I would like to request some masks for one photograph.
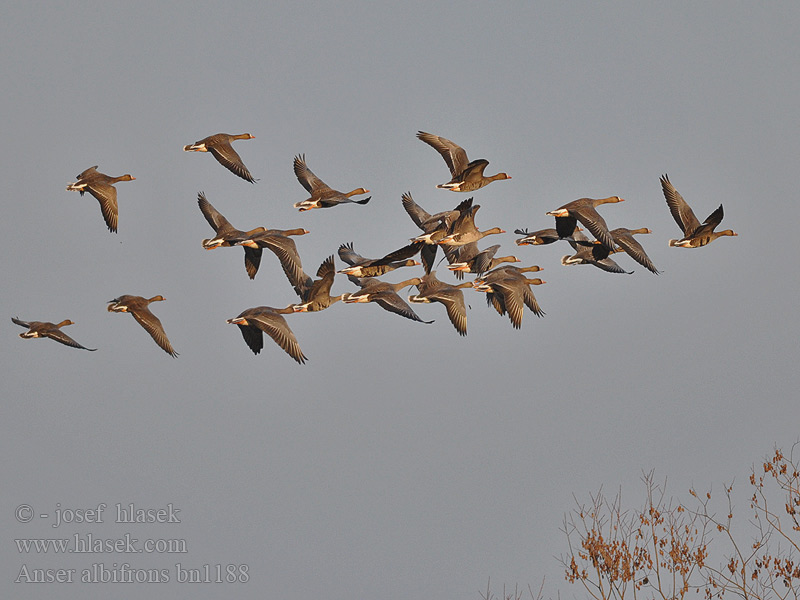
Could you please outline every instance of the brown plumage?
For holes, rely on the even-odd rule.
[[[514,242],[518,245],[544,245],[551,244],[559,240],[574,241],[573,233],[582,231],[580,227],[575,227],[572,232],[567,233],[567,228],[570,221],[564,221],[562,225],[564,231],[560,232],[554,228],[546,228],[531,232],[521,229],[514,230],[514,234],[526,236]],[[587,245],[591,243],[584,237]]]
[[[68,184],[66,190],[71,191],[77,191],[82,195],[87,191],[99,201],[104,220],[110,232],[117,232],[118,220],[117,190],[113,185],[118,182],[136,180],[129,173],[118,177],[111,177],[97,171],[97,166],[93,166],[79,174],[76,182]]]
[[[202,240],[202,245],[206,250],[221,247],[230,247],[236,245],[240,242],[249,238],[257,233],[266,231],[265,227],[258,227],[249,231],[241,231],[232,226],[228,220],[220,213],[214,207],[206,198],[203,192],[198,192],[198,199],[199,208],[209,224],[215,230],[216,234],[214,238]],[[253,280],[259,268],[261,257],[261,249],[244,246],[245,260],[245,267],[249,277]]]
[[[649,234],[653,232],[647,228],[640,228],[632,230],[625,228],[617,228],[609,231],[616,243],[630,256],[637,262],[656,275],[660,273],[647,255],[643,247],[634,239],[633,235],[638,234]]]
[[[546,228],[531,232],[526,231],[528,230],[518,229],[514,231],[515,234],[525,236],[517,240],[514,242],[518,245],[545,245],[550,244],[562,239],[555,228]]]
[[[669,240],[669,246],[695,248],[706,245],[718,238],[724,236],[738,236],[733,230],[714,231],[724,217],[722,204],[708,216],[706,220],[701,224],[687,203],[670,182],[666,174],[660,179],[663,192],[670,211],[674,219],[684,234],[683,238]]]
[[[462,246],[456,247],[447,259],[452,261],[448,268],[453,271],[457,279],[462,279],[465,273],[472,273],[480,275],[494,268],[503,263],[514,262],[521,262],[518,258],[514,256],[495,257],[496,252],[500,248],[500,244],[491,246],[482,251],[479,250],[476,242],[471,242]]]
[[[476,242],[488,235],[506,233],[503,229],[496,227],[483,231],[479,231],[474,222],[475,214],[481,205],[475,205],[466,210],[461,211],[459,216],[451,225],[447,232],[447,235],[438,241],[437,244],[448,246],[461,246],[472,242]]]
[[[536,271],[541,270],[536,266],[521,268],[507,266],[489,273],[486,277],[473,283],[474,289],[487,293],[487,304],[494,307],[500,315],[507,313],[514,328],[520,329],[524,314],[524,307],[526,306],[539,317],[546,315],[540,307],[530,287],[534,285],[540,285],[546,282],[538,278],[528,278],[523,274],[528,271]]]
[[[567,266],[585,264],[590,264],[607,272],[622,274],[631,274],[609,257],[610,254],[622,251],[622,249],[616,249],[612,250],[603,244],[596,242],[592,242],[584,235],[580,231],[575,231],[573,235],[573,239],[569,242],[575,252],[575,255],[566,255],[561,258],[561,264]]]
[[[390,253],[379,259],[368,259],[355,252],[352,243],[339,245],[338,254],[341,260],[351,266],[338,271],[340,273],[362,277],[374,277],[381,276],[395,269],[408,266],[420,266],[419,262],[410,258],[421,250],[424,242],[414,242]]]
[[[28,328],[28,331],[18,334],[22,339],[39,338],[50,338],[62,344],[72,347],[92,351],[97,349],[87,348],[78,343],[59,329],[65,326],[75,324],[68,319],[56,324],[49,322],[40,322],[36,321],[28,322],[20,320],[17,318],[12,318],[12,322],[23,327]]]
[[[310,232],[302,228],[295,228],[286,230],[268,229],[255,233],[244,240],[238,241],[237,244],[254,253],[260,261],[262,249],[266,248],[272,251],[278,258],[284,272],[292,285],[296,287],[304,281],[306,276],[303,271],[301,260],[294,241],[289,236],[305,235]]]
[[[342,299],[344,294],[337,296],[331,296],[330,292],[335,275],[334,257],[331,255],[319,266],[316,276],[320,279],[314,280],[307,276],[304,277],[303,283],[295,288],[302,302],[291,306],[294,312],[315,312],[323,310]]]
[[[303,364],[308,359],[302,352],[295,336],[282,315],[295,312],[291,306],[281,309],[264,306],[247,309],[234,318],[228,319],[226,323],[238,325],[245,342],[255,355],[259,354],[263,347],[263,333],[267,333],[278,345],[298,363]]]
[[[453,142],[443,137],[421,131],[417,133],[418,139],[430,145],[443,157],[450,171],[452,177],[449,182],[435,186],[457,192],[470,192],[481,188],[496,180],[512,179],[505,173],[498,173],[492,176],[485,176],[484,171],[489,162],[484,159],[478,159],[470,162],[464,149]]]
[[[555,210],[545,213],[556,218],[556,230],[561,238],[570,237],[575,229],[577,220],[581,223],[603,244],[610,248],[614,248],[614,241],[602,216],[596,211],[596,207],[603,204],[621,202],[625,200],[617,196],[599,199],[583,198],[570,202]]]
[[[208,152],[212,154],[218,162],[230,171],[241,178],[251,183],[255,183],[257,179],[254,179],[238,154],[231,145],[231,141],[243,139],[254,139],[254,136],[248,133],[234,135],[222,133],[218,133],[207,137],[192,144],[183,146],[184,151]]]
[[[304,155],[299,155],[294,157],[293,166],[294,172],[299,182],[312,196],[308,199],[295,203],[293,207],[298,208],[300,212],[318,208],[328,208],[343,203],[367,204],[371,197],[361,200],[352,200],[351,196],[369,193],[366,188],[357,188],[345,194],[331,188],[316,176],[307,166]]]
[[[434,264],[437,248],[437,243],[446,236],[451,225],[458,219],[462,212],[470,210],[472,206],[473,198],[469,198],[461,202],[454,210],[441,212],[431,215],[416,203],[408,191],[401,196],[404,209],[417,226],[423,231],[423,235],[412,238],[412,242],[421,241],[425,244],[420,250],[423,267],[426,273],[430,272]]]
[[[411,285],[416,285],[421,282],[421,278],[414,278],[393,284],[373,278],[359,278],[348,274],[349,280],[361,288],[357,293],[344,294],[343,303],[363,303],[374,302],[386,310],[412,320],[429,324],[434,321],[423,321],[397,293],[402,288]]]
[[[107,310],[110,312],[126,312],[131,314],[134,318],[148,333],[153,339],[162,349],[173,357],[177,357],[178,353],[173,348],[168,338],[160,321],[150,310],[148,305],[153,302],[158,301],[165,301],[164,297],[160,295],[155,296],[148,299],[140,296],[130,295],[123,295],[110,301]]]
[[[482,276],[476,279],[473,283],[473,288],[485,283],[492,283],[507,278],[525,278],[524,273],[531,272],[539,272],[544,269],[537,265],[533,265],[526,267],[517,267],[513,265],[503,265],[486,273]]]
[[[460,336],[467,336],[467,323],[466,308],[461,288],[472,287],[472,282],[465,282],[455,286],[444,283],[436,277],[435,270],[421,278],[420,282],[417,286],[418,294],[409,296],[409,301],[413,303],[426,303],[439,302],[445,306],[449,319]]]

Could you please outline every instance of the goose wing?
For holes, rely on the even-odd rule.
[[[417,226],[424,231],[425,229],[423,224],[431,219],[431,215],[417,204],[413,199],[410,192],[405,192],[401,197],[403,206],[408,215]]]
[[[94,180],[87,184],[85,189],[94,197],[99,201],[102,215],[109,230],[113,232],[117,232],[118,220],[118,215],[117,192],[116,188],[112,185],[102,182],[98,180]]]
[[[207,150],[215,157],[217,161],[230,171],[241,178],[251,183],[255,183],[256,179],[252,177],[249,171],[238,154],[228,141],[207,146]]]
[[[462,174],[469,164],[469,160],[464,149],[453,142],[443,137],[421,131],[418,131],[417,138],[426,143],[435,149],[444,159],[453,177]]]
[[[662,190],[671,214],[678,225],[687,237],[699,228],[700,223],[693,212],[691,208],[678,191],[674,187],[669,180],[666,174],[660,178]]]
[[[65,333],[58,329],[55,328],[43,334],[47,337],[65,345],[72,347],[91,351],[95,351],[95,349],[85,347],[78,343]]]
[[[451,286],[446,286],[433,292],[427,296],[431,300],[439,302],[444,305],[449,319],[459,334],[463,336],[467,335],[467,321],[465,301],[461,290]]]
[[[303,364],[307,359],[301,350],[298,341],[282,315],[271,311],[264,311],[246,316],[247,321],[269,336],[288,354],[298,363]],[[263,347],[263,339],[261,343]]]
[[[425,321],[415,313],[407,303],[395,292],[389,290],[385,290],[373,294],[372,300],[388,311],[399,315],[414,321],[426,323],[431,323],[434,321]]]
[[[293,164],[293,169],[296,176],[301,185],[311,194],[323,190],[331,190],[331,188],[315,175],[307,166],[304,155],[296,155]]]
[[[206,220],[213,229],[218,232],[224,228],[234,229],[228,220],[220,213],[213,206],[207,199],[204,194],[204,192],[198,192],[198,205],[202,213]]]
[[[655,274],[661,273],[656,268],[641,245],[628,230],[621,229],[614,229],[611,233],[617,244],[629,255],[637,262]]]
[[[173,348],[169,340],[159,319],[145,306],[134,311],[129,311],[135,319],[148,333],[159,346],[169,354],[174,357],[179,355]]]

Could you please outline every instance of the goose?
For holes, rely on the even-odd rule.
[[[575,229],[577,220],[581,223],[603,244],[610,248],[614,248],[614,241],[603,218],[596,210],[597,206],[608,203],[617,203],[625,200],[617,196],[599,199],[583,198],[570,202],[557,209],[545,213],[556,218],[556,229],[561,239],[571,236]]]
[[[541,285],[547,283],[539,278],[528,278],[523,274],[527,271],[542,270],[535,266],[527,268],[506,268],[494,272],[495,274],[472,283],[475,290],[487,293],[487,304],[494,307],[501,316],[507,312],[513,328],[520,329],[524,314],[524,307],[527,306],[538,318],[545,315],[531,289],[531,285]]]
[[[562,236],[555,228],[546,228],[531,232],[521,229],[514,230],[514,234],[526,236],[515,241],[516,245],[544,245],[551,244],[559,240],[575,241],[572,234]],[[573,231],[583,231],[577,225]],[[588,241],[582,243],[588,244],[592,243]]]
[[[331,188],[316,176],[307,166],[304,155],[297,155],[294,159],[293,166],[294,172],[299,182],[311,195],[309,199],[293,204],[301,212],[317,208],[326,208],[335,206],[342,203],[354,203],[364,205],[368,203],[371,197],[360,200],[352,200],[351,196],[369,193],[366,188],[357,188],[345,194]]]
[[[379,259],[367,259],[354,251],[352,242],[345,244],[341,244],[338,249],[338,254],[341,260],[351,266],[338,271],[340,273],[362,277],[375,277],[383,275],[398,268],[409,266],[418,266],[422,263],[409,258],[419,252],[424,242],[414,242],[390,253]]]
[[[475,225],[474,220],[475,214],[481,205],[474,205],[469,210],[461,211],[459,216],[451,225],[446,236],[436,242],[437,244],[449,246],[461,246],[472,242],[476,242],[489,235],[507,233],[503,229],[496,227],[483,231],[479,231]]]
[[[213,238],[203,240],[202,245],[206,250],[237,245],[241,241],[245,240],[258,233],[266,231],[265,227],[258,227],[247,232],[236,229],[230,223],[207,199],[203,192],[198,192],[198,205],[203,215],[214,230],[216,234]],[[244,246],[244,258],[246,271],[250,279],[254,279],[259,268],[261,257],[261,249],[257,246],[253,248]]]
[[[502,279],[493,283],[483,284],[474,289],[487,293],[487,304],[494,307],[501,316],[507,313],[514,329],[521,329],[525,305],[538,317],[542,317],[546,314],[541,309],[530,287],[534,285],[539,285],[547,283],[539,278],[523,278],[510,278]]]
[[[617,228],[609,231],[616,243],[630,256],[637,262],[656,275],[660,274],[648,256],[639,242],[634,239],[634,234],[649,234],[653,232],[647,228],[630,229],[624,228]]]
[[[302,352],[295,336],[289,327],[283,315],[295,312],[291,306],[282,309],[264,306],[246,309],[236,317],[227,320],[227,323],[237,325],[247,345],[255,355],[259,354],[263,347],[263,333],[267,333],[277,344],[299,364],[304,364],[307,358]]]
[[[128,173],[118,177],[111,177],[97,171],[97,165],[85,170],[77,176],[77,181],[67,185],[67,191],[77,191],[82,195],[87,191],[99,201],[102,215],[109,231],[117,233],[118,214],[117,191],[113,184],[122,181],[131,181],[136,179]]]
[[[472,287],[472,282],[465,282],[455,286],[444,283],[436,278],[436,271],[432,271],[421,278],[420,283],[416,285],[419,294],[409,296],[408,300],[413,303],[426,303],[439,302],[445,306],[448,317],[459,335],[467,336],[467,319],[463,291],[459,288]]]
[[[696,248],[704,246],[722,236],[737,236],[738,234],[729,229],[718,232],[714,230],[720,223],[723,218],[723,209],[722,204],[707,217],[705,221],[701,224],[694,214],[691,208],[670,182],[666,174],[660,178],[663,193],[672,216],[685,235],[680,239],[670,239],[668,245],[672,247]]]
[[[395,313],[411,320],[429,324],[434,321],[423,321],[397,293],[401,289],[410,285],[416,285],[421,282],[421,278],[414,278],[393,284],[373,278],[360,278],[352,275],[348,275],[349,280],[361,288],[359,292],[346,294],[342,299],[344,303],[362,303],[375,302],[387,311]]]
[[[586,236],[579,232],[573,234],[574,240],[569,243],[573,248],[576,254],[570,255],[564,255],[561,259],[561,264],[567,266],[585,264],[590,264],[610,273],[627,274],[633,274],[625,270],[617,263],[609,257],[609,254],[621,251],[617,249],[611,250],[603,244],[599,243],[592,243]]]
[[[78,343],[59,329],[65,326],[74,324],[74,322],[68,319],[57,323],[32,321],[30,322],[23,321],[13,316],[12,322],[20,326],[28,328],[28,331],[18,334],[22,339],[41,338],[50,338],[60,343],[72,347],[92,351],[97,351],[92,348],[87,348]]]
[[[525,237],[515,240],[516,245],[545,245],[550,244],[562,239],[555,228],[544,228],[531,233],[526,230],[520,229],[513,230],[515,234],[524,236]]]
[[[499,173],[488,177],[484,175],[484,171],[489,162],[484,159],[478,159],[470,162],[464,149],[453,142],[443,137],[421,131],[417,132],[417,138],[434,148],[444,159],[450,171],[452,177],[449,182],[437,185],[437,188],[446,189],[457,192],[470,192],[481,188],[496,180],[512,179],[505,173]]]
[[[404,209],[412,220],[424,233],[420,236],[411,239],[412,242],[421,241],[425,243],[421,250],[421,260],[426,273],[430,272],[435,261],[438,241],[444,238],[451,224],[456,221],[462,212],[467,211],[472,207],[473,197],[462,201],[454,210],[441,212],[431,215],[415,202],[410,192],[405,192],[401,197]]]
[[[163,327],[160,321],[150,310],[148,305],[153,302],[158,301],[165,301],[164,297],[160,295],[155,296],[148,299],[140,296],[130,295],[122,295],[110,301],[107,310],[110,312],[126,312],[131,314],[134,318],[148,333],[159,346],[166,352],[174,358],[178,356],[167,337]]]
[[[291,306],[294,312],[314,312],[323,310],[342,299],[344,294],[337,296],[330,296],[330,292],[335,275],[334,257],[331,255],[321,264],[317,271],[316,275],[319,279],[314,281],[306,275],[302,285],[295,287],[302,302]]]
[[[481,285],[493,283],[500,280],[510,278],[516,278],[520,279],[525,278],[525,273],[532,272],[541,272],[543,268],[537,265],[533,265],[526,267],[517,267],[513,265],[503,265],[486,273],[472,282],[475,289]]]
[[[465,273],[474,273],[480,275],[494,268],[503,263],[520,262],[518,258],[514,256],[495,257],[496,252],[500,248],[499,244],[491,246],[482,251],[479,250],[476,242],[471,242],[462,246],[456,247],[451,257],[454,261],[447,268],[453,271],[457,279],[462,279]]]
[[[310,232],[303,228],[296,228],[286,230],[274,229],[267,229],[257,232],[243,240],[237,241],[236,245],[244,246],[246,252],[251,251],[260,260],[263,247],[271,250],[278,258],[282,268],[292,286],[299,286],[307,276],[303,273],[301,260],[294,241],[290,236],[306,235]]]
[[[219,133],[207,137],[192,144],[183,146],[183,151],[210,152],[218,162],[230,171],[239,177],[251,183],[255,183],[257,180],[253,178],[249,171],[238,154],[231,145],[231,141],[243,139],[254,139],[254,136],[249,133],[245,133],[234,135],[223,133]]]
[[[503,265],[496,268],[473,281],[473,289],[487,293],[487,304],[494,307],[500,315],[506,314],[506,307],[503,297],[503,287],[494,289],[493,285],[508,279],[514,279],[531,282],[529,285],[538,285],[544,283],[540,278],[536,284],[533,279],[528,279],[524,274],[530,272],[539,272],[543,270],[539,265],[531,265],[527,267],[517,267],[513,265]],[[523,289],[522,303],[528,302],[529,307],[536,313],[541,312],[540,317],[544,314],[539,307],[535,298],[529,289],[526,293]],[[519,321],[521,325],[521,308],[516,312],[516,303],[511,306],[515,309],[514,316],[519,315]]]

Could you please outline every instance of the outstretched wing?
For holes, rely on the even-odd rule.
[[[207,147],[208,151],[215,157],[217,161],[234,174],[251,183],[255,183],[256,179],[252,177],[249,171],[238,154],[228,142]]]
[[[304,155],[296,155],[293,164],[293,169],[296,176],[301,185],[310,193],[312,193],[316,190],[331,189],[311,171],[306,164]]]
[[[670,211],[674,219],[683,232],[685,236],[689,236],[693,232],[700,226],[700,222],[696,217],[688,204],[670,182],[666,174],[660,178],[663,193]]]
[[[447,165],[453,177],[462,174],[469,164],[469,161],[466,153],[463,148],[451,141],[443,137],[421,131],[417,134],[418,139],[428,144],[440,153]]]

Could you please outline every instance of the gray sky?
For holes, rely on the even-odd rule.
[[[93,586],[108,598],[476,598],[487,583],[545,584],[545,593],[573,595],[554,557],[566,549],[558,526],[574,500],[605,486],[637,502],[642,469],[669,477],[672,493],[739,480],[776,444],[784,447],[799,438],[796,299],[800,287],[787,242],[796,236],[800,9],[793,1],[758,8],[755,3],[572,4],[407,2],[384,6],[352,1],[314,9],[293,4],[178,2],[167,5],[106,2],[66,8],[20,4],[5,11],[0,30],[4,122],[0,166],[5,184],[2,277],[4,394],[1,589],[16,598],[86,598],[89,584],[14,585],[21,567],[85,569],[95,563],[168,570],[170,583]],[[540,264],[547,284],[534,289],[547,317],[526,313],[521,331],[486,307],[484,297],[467,289],[469,335],[460,339],[439,305],[417,307],[427,326],[369,306],[338,304],[321,313],[287,317],[309,361],[300,367],[269,340],[255,357],[226,319],[257,305],[285,306],[296,299],[274,256],[266,252],[256,281],[246,278],[239,249],[202,250],[201,241],[212,233],[195,204],[199,190],[237,227],[308,228],[297,245],[308,273],[345,241],[365,256],[382,256],[418,233],[399,202],[406,190],[429,212],[449,209],[468,196],[434,188],[449,178],[442,158],[414,137],[420,129],[447,137],[513,178],[476,191],[479,228],[551,227],[546,212],[579,197],[621,196],[627,201],[600,209],[610,226],[653,229],[640,240],[662,274],[658,277],[621,255],[630,277],[558,264],[567,246],[515,247],[512,232],[490,240],[529,264]],[[12,539],[76,535],[187,540],[187,554],[19,554]],[[659,176],[665,172],[702,220],[723,202],[723,226],[740,234],[695,251],[666,247],[679,233],[661,194]],[[370,188],[372,202],[299,214],[291,205],[308,197],[291,172],[292,157],[300,152],[317,175],[336,189]],[[137,180],[118,184],[119,234],[107,232],[95,199],[64,190],[79,172],[95,164],[111,176],[130,172]],[[125,293],[168,298],[153,306],[180,357],[169,358],[129,316],[106,313],[106,301]],[[181,147],[215,132],[254,134],[234,145],[259,183],[248,185],[206,155],[183,153]],[[44,340],[21,341],[10,318],[76,322],[66,331],[95,354]],[[183,585],[176,582],[176,565],[248,565],[248,583]],[[104,523],[51,526],[51,518],[18,524],[14,508],[27,503],[37,514],[108,504]],[[128,525],[113,523],[114,505],[180,509],[181,524]],[[418,267],[386,276],[393,282],[422,273]],[[337,275],[335,294],[355,289]]]

